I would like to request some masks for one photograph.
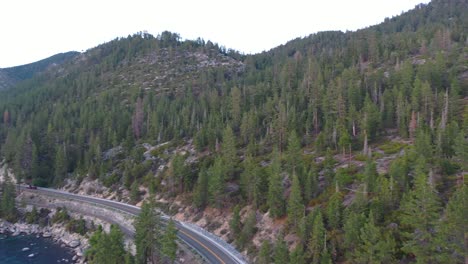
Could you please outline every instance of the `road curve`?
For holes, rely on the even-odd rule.
[[[192,228],[181,222],[176,221],[176,225],[178,229],[178,237],[189,246],[191,247],[204,257],[209,263],[218,264],[244,264],[246,262],[221,244],[199,231]],[[120,210],[133,215],[138,215],[140,212],[140,208],[136,206],[131,205],[110,200],[75,194],[48,188],[27,189],[26,186],[20,186],[21,189],[39,193],[46,195],[51,195],[84,202],[100,205]],[[168,219],[167,215],[162,217],[163,222]]]

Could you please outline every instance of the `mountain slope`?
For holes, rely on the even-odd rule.
[[[37,75],[0,94],[0,109],[4,114],[0,129],[3,156],[14,168],[16,176],[39,185],[61,185],[69,179],[78,182],[98,179],[118,199],[139,202],[147,192],[157,194],[162,200],[178,201],[168,209],[178,206],[194,221],[200,221],[249,252],[263,251],[258,258],[271,262],[269,247],[261,242],[284,236],[290,248],[300,245],[291,257],[304,258],[309,262],[334,260],[351,262],[436,261],[426,256],[445,258],[451,254],[456,262],[461,260],[460,239],[435,223],[459,225],[464,223],[444,215],[464,192],[467,159],[468,109],[468,65],[466,4],[461,1],[434,1],[377,25],[353,32],[321,32],[302,39],[296,39],[264,53],[245,56],[202,40],[182,41],[176,33],[164,32],[156,37],[142,33],[106,43],[75,57],[58,70]],[[408,217],[425,199],[432,204],[424,216],[428,225],[421,227]],[[418,229],[431,241],[446,241],[444,249],[418,239]]]
[[[51,67],[56,67],[66,62],[79,54],[79,52],[68,52],[54,55],[50,57],[33,63],[8,68],[4,68],[0,69],[0,90],[10,88],[20,81],[32,78],[35,74],[40,73]]]

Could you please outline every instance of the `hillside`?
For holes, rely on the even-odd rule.
[[[14,67],[4,68],[0,68],[0,90],[7,89],[12,87],[19,82],[28,79],[32,78],[36,73],[42,73],[48,69],[58,66],[66,62],[79,54],[78,52],[69,52],[65,53],[57,54],[48,58],[32,63]]]
[[[270,263],[273,255],[276,263],[310,263],[333,262],[360,263],[375,262],[464,263],[466,244],[462,235],[468,217],[463,207],[467,197],[465,176],[468,170],[468,92],[467,5],[462,1],[435,0],[396,17],[387,19],[383,23],[353,32],[323,32],[296,39],[262,54],[244,55],[201,39],[181,41],[176,33],[164,32],[157,36],[141,33],[111,41],[72,57],[59,66],[21,81],[13,87],[0,92],[0,110],[4,112],[0,127],[1,153],[18,178],[42,186],[62,186],[136,203],[152,194],[173,214],[208,228],[232,242],[258,263]]]

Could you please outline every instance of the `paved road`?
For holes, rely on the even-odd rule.
[[[206,259],[209,263],[218,264],[234,264],[247,263],[241,259],[217,242],[204,234],[180,222],[175,222],[178,229],[178,236],[181,240],[194,249]],[[59,196],[70,199],[101,205],[123,211],[137,216],[140,212],[140,208],[135,206],[110,200],[74,194],[53,189],[43,188],[39,188],[35,190],[27,189],[29,191],[49,195]],[[167,220],[169,218],[162,216],[163,220]],[[26,189],[24,185],[21,189]]]

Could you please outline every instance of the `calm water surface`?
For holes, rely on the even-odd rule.
[[[73,255],[72,251],[67,248],[63,248],[59,245],[53,242],[52,238],[37,238],[36,235],[21,235],[14,237],[0,234],[0,264],[30,264],[28,263],[41,264],[66,263],[73,263],[72,259]],[[27,257],[31,254],[34,254],[34,257]],[[24,248],[29,248],[29,250],[23,251]]]

